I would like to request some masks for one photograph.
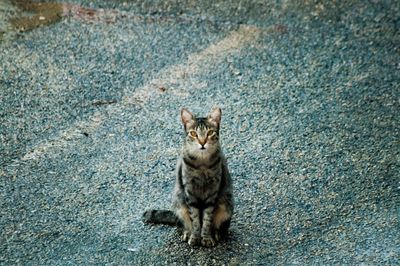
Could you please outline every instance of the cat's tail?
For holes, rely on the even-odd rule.
[[[163,224],[175,226],[180,225],[178,217],[172,211],[168,210],[147,210],[143,215],[142,220],[144,223],[159,224]]]

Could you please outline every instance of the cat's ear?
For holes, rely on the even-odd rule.
[[[214,107],[208,116],[208,121],[212,124],[219,128],[221,120],[221,114],[222,116],[221,109],[218,107]]]
[[[187,109],[186,108],[182,108],[181,113],[181,120],[185,127],[186,129],[188,124],[194,122],[194,117],[192,113]]]

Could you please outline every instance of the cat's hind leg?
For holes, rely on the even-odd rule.
[[[213,221],[214,232],[216,241],[219,241],[221,238],[226,236],[229,228],[232,214],[232,211],[228,208],[226,204],[222,203],[217,206],[217,207],[214,212]]]

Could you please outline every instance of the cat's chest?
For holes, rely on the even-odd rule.
[[[220,178],[220,173],[219,169],[210,169],[206,167],[201,166],[196,169],[192,169],[187,172],[187,178],[186,180],[189,186],[196,187],[200,187],[204,189],[214,186],[219,184]]]

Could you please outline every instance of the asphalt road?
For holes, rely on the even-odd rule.
[[[399,221],[400,205],[400,92],[400,7],[397,1],[352,1],[348,3],[299,1],[210,1],[206,3],[171,1],[79,1],[26,5],[14,1],[0,0],[0,265],[82,265],[93,264],[136,265],[399,265],[400,243]],[[182,106],[204,115],[215,105],[222,107],[222,144],[233,176],[236,207],[228,240],[213,248],[192,248],[180,241],[179,231],[173,227],[144,225],[141,220],[142,212],[152,208],[169,208],[174,179],[174,169],[182,140],[182,127],[177,116]]]

